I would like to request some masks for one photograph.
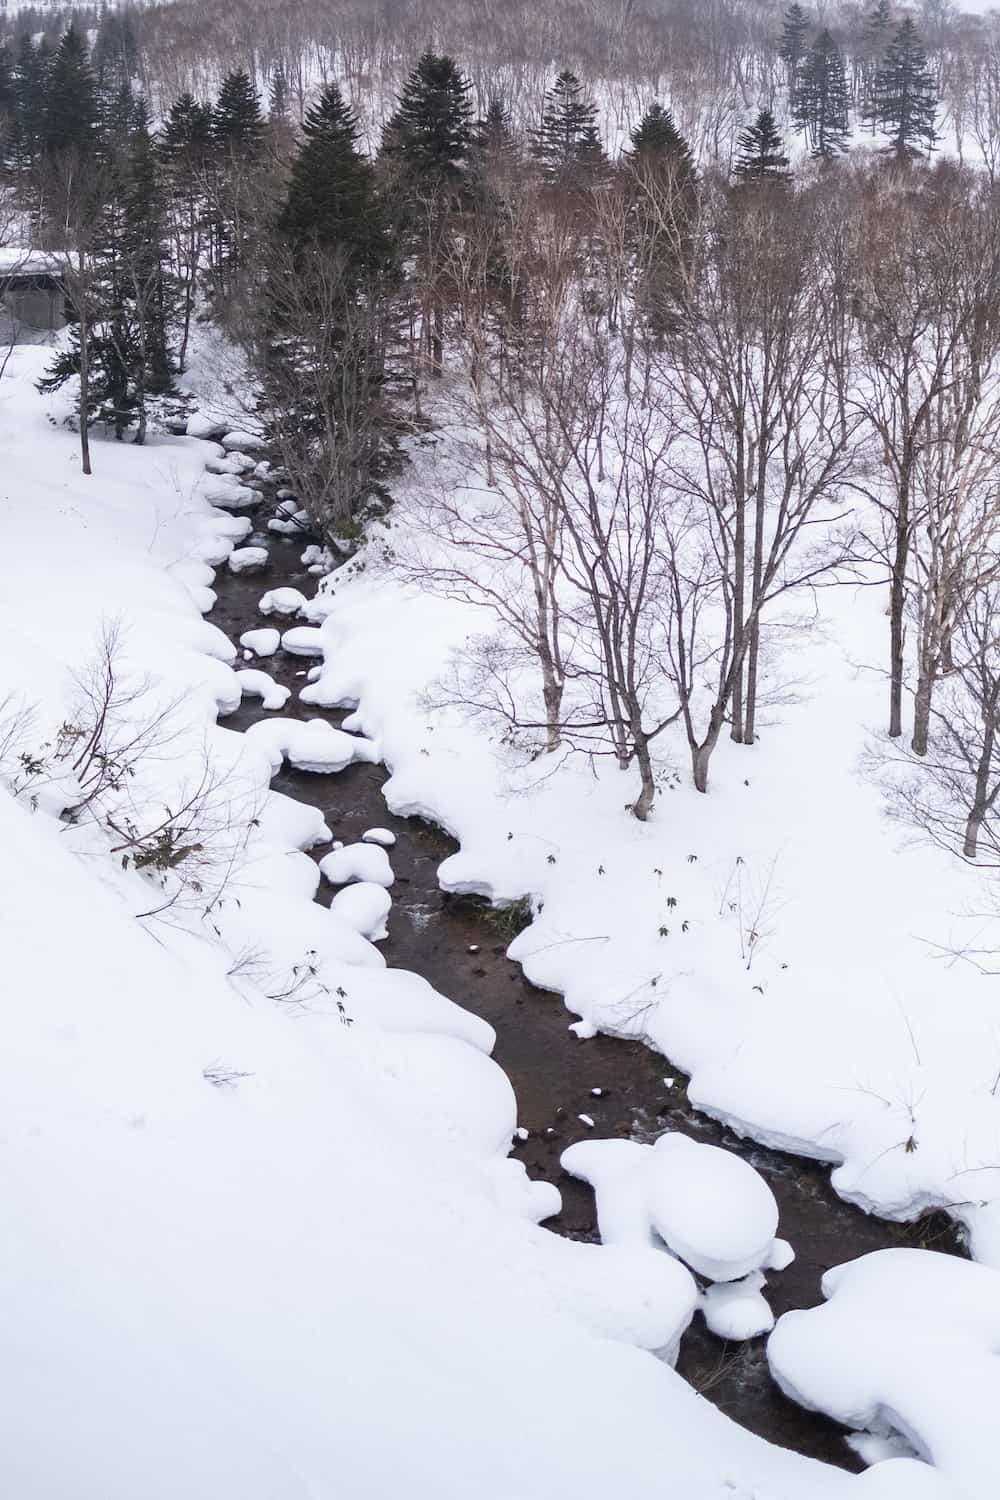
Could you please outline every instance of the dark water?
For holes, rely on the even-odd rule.
[[[961,1253],[953,1228],[943,1219],[898,1226],[869,1217],[837,1198],[828,1184],[828,1169],[742,1141],[688,1105],[684,1077],[663,1058],[640,1044],[601,1037],[581,1043],[567,1028],[572,1018],[558,996],[532,987],[505,954],[506,943],[487,914],[473,903],[440,892],[436,867],[456,846],[446,835],[418,820],[397,818],[387,810],[381,791],[387,775],[381,766],[354,765],[337,775],[314,775],[286,768],[273,780],[275,788],[321,809],[336,838],[351,843],[372,826],[386,826],[398,836],[390,857],[396,877],[388,940],[380,945],[389,964],[419,973],[442,993],[487,1020],[497,1031],[495,1058],[507,1074],[517,1095],[519,1124],[531,1133],[514,1148],[532,1176],[555,1182],[563,1196],[563,1212],[547,1226],[573,1238],[597,1239],[591,1189],[562,1172],[558,1158],[567,1145],[589,1136],[627,1136],[646,1141],[667,1128],[737,1151],[766,1177],[780,1206],[780,1234],[792,1243],[797,1259],[783,1272],[770,1274],[766,1295],[776,1315],[820,1302],[819,1279],[827,1267],[888,1246],[915,1245]],[[759,1436],[853,1471],[862,1468],[835,1424],[788,1401],[769,1378],[762,1339],[730,1346],[711,1335],[699,1315],[683,1340],[677,1369],[722,1410]],[[316,584],[298,564],[304,543],[274,538],[266,572],[236,578],[223,568],[217,575],[218,604],[209,617],[236,643],[243,630],[262,625],[293,625],[259,616],[256,603],[267,588],[291,584],[310,596]],[[298,718],[325,717],[339,723],[343,716],[298,704],[310,662],[280,653],[259,665],[294,691],[285,713]],[[256,700],[250,700],[224,724],[241,730],[265,715]],[[334,891],[324,883],[318,899],[328,904]],[[582,1113],[595,1120],[593,1133],[577,1118]]]

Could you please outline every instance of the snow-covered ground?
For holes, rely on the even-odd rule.
[[[903,830],[887,820],[879,790],[859,771],[863,751],[885,714],[885,600],[880,589],[844,587],[820,593],[820,626],[795,643],[798,702],[774,712],[753,749],[724,742],[716,753],[708,797],[690,788],[684,744],[664,738],[659,759],[665,785],[651,821],[641,826],[622,810],[636,797],[638,779],[596,759],[550,756],[526,764],[454,711],[427,707],[428,693],[463,642],[493,625],[481,609],[405,587],[381,566],[386,548],[405,546],[409,500],[437,456],[420,450],[385,537],[371,544],[363,566],[332,574],[304,615],[324,624],[323,673],[301,693],[308,703],[359,705],[355,718],[393,772],[384,792],[394,812],[420,814],[443,824],[463,846],[440,869],[444,887],[507,901],[530,895],[537,917],[510,950],[534,982],[564,994],[569,1010],[603,1031],[644,1038],[691,1075],[691,1101],[761,1141],[832,1162],[837,1192],[868,1209],[903,1219],[942,1206],[969,1227],[974,1255],[1000,1265],[1000,1048],[993,979],[944,955],[955,947],[1000,945],[993,902],[976,873],[935,849],[905,846]]]
[[[266,791],[273,766],[296,746],[269,733],[240,737],[214,722],[241,699],[237,650],[200,616],[211,605],[211,571],[247,533],[243,522],[211,507],[199,482],[210,444],[155,437],[144,449],[96,441],[93,478],[81,476],[76,436],[53,424],[34,388],[46,351],[15,353],[0,387],[1,640],[5,770],[22,794],[0,793],[0,939],[3,951],[0,1160],[4,1209],[0,1492],[24,1500],[205,1500],[345,1496],[556,1500],[585,1493],[680,1493],[690,1500],[819,1500],[912,1494],[913,1471],[943,1495],[929,1471],[885,1464],[859,1480],[772,1448],[738,1429],[688,1388],[655,1351],[671,1352],[694,1306],[689,1276],[659,1250],[564,1241],[536,1224],[557,1206],[508,1156],[517,1102],[490,1054],[491,1029],[415,976],[389,970],[359,927],[312,902],[320,872],[302,851],[330,838],[318,813]],[[406,698],[457,625],[452,611],[406,602],[432,656],[399,649],[402,602],[392,587],[363,585],[344,592],[324,633],[331,671],[350,671],[366,718],[397,771],[393,799],[437,811],[468,840],[450,878],[502,892],[526,885],[498,849],[508,826],[489,749],[460,725],[431,730]],[[156,712],[163,729],[109,804],[118,827],[57,817],[75,794],[66,760],[51,761],[112,623],[126,726]],[[640,835],[611,808],[623,790],[570,772],[550,812],[540,793],[507,804],[521,857],[532,838],[563,856],[548,834],[591,793],[596,836],[623,829],[606,858],[617,903],[630,895],[624,861],[665,845],[664,822]],[[128,858],[130,829],[154,826],[188,796],[198,808],[197,883],[167,860],[160,880]],[[365,628],[383,640],[392,624],[394,668],[379,675],[362,644]],[[621,943],[625,910],[612,903],[602,950]],[[585,868],[564,903],[589,890]],[[546,862],[528,853],[531,887]],[[573,926],[592,920],[573,904]]]

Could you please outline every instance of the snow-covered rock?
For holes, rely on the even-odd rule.
[[[294,627],[282,634],[282,649],[293,655],[312,657],[322,657],[324,653],[324,637],[321,628],[306,625]]]
[[[258,608],[261,613],[267,615],[274,614],[285,617],[291,617],[303,610],[307,602],[305,597],[299,590],[292,587],[280,587],[266,592],[259,601]]]
[[[291,695],[291,689],[275,682],[269,674],[259,669],[246,668],[236,671],[235,675],[244,696],[257,696],[261,698],[263,709],[276,711],[283,708]]]
[[[210,457],[206,463],[206,469],[209,473],[222,476],[240,476],[255,469],[254,461],[244,454],[223,452],[219,455]]]
[[[245,510],[254,508],[261,503],[262,497],[259,492],[224,476],[204,477],[199,483],[198,488],[201,495],[213,505],[223,509],[234,510]]]
[[[395,877],[385,850],[377,845],[362,843],[353,843],[332,851],[320,861],[321,872],[331,884],[342,885],[351,882],[361,882],[377,884],[384,887],[391,887]]]
[[[272,774],[277,772],[285,759],[298,769],[318,773],[338,772],[354,761],[374,763],[378,758],[373,742],[362,737],[348,735],[325,720],[302,721],[289,718],[259,721],[247,729],[245,739],[269,758]]]
[[[254,572],[263,570],[267,565],[269,560],[269,552],[264,547],[248,546],[236,549],[230,553],[228,560],[228,568],[234,573]]]
[[[877,1251],[827,1271],[821,1280],[826,1303],[812,1310],[787,1312],[779,1321],[766,1347],[771,1372],[785,1393],[809,1409],[822,1411],[847,1426],[882,1436],[898,1433],[968,1500],[994,1500],[1000,1492],[1000,1446],[995,1435],[1000,1395],[1000,1271],[933,1251],[902,1248]],[[916,1494],[901,1483],[899,1497]]]
[[[758,1270],[740,1280],[715,1283],[708,1287],[700,1298],[700,1306],[709,1330],[717,1336],[729,1341],[745,1341],[771,1331],[774,1326],[774,1317],[770,1307],[762,1293],[764,1278]]]
[[[397,842],[396,836],[391,830],[381,827],[377,827],[365,831],[362,835],[362,842],[380,845],[385,848],[392,848]]]
[[[391,898],[383,885],[365,882],[359,882],[344,887],[333,898],[330,909],[338,919],[370,941],[375,942],[387,937],[386,921],[391,909]]]
[[[261,435],[241,430],[226,432],[221,441],[223,447],[228,451],[238,451],[244,453],[257,452],[266,446],[265,440]]]
[[[213,440],[222,436],[226,429],[226,423],[201,412],[194,412],[186,421],[186,432],[188,436],[206,440]]]
[[[673,1252],[698,1273],[714,1281],[735,1281],[766,1264],[771,1255],[779,1217],[773,1193],[759,1173],[735,1153],[693,1140],[679,1132],[668,1132],[656,1141],[647,1180],[650,1215],[653,1227]]]
[[[281,639],[280,632],[273,628],[263,627],[256,629],[252,629],[242,633],[240,637],[240,643],[261,658],[273,656],[279,648]]]

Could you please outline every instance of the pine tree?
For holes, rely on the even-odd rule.
[[[784,15],[778,47],[779,55],[786,65],[788,86],[790,93],[794,93],[799,77],[800,68],[807,54],[810,24],[808,16],[800,4],[792,3]]]
[[[795,122],[799,130],[807,130],[813,158],[828,161],[846,149],[848,134],[848,89],[844,60],[828,29],[824,28],[810,49],[800,73],[794,99]]]
[[[43,151],[50,157],[74,150],[87,154],[95,147],[97,136],[98,110],[95,80],[90,67],[86,44],[74,27],[70,26],[60,42],[48,74],[42,141]]]
[[[890,148],[899,159],[905,159],[924,149],[930,150],[937,138],[935,123],[937,104],[935,89],[923,46],[912,20],[908,16],[900,25],[887,49],[876,76],[869,115],[891,138]]]
[[[359,131],[357,119],[345,102],[337,84],[331,82],[305,116],[302,142],[292,165],[287,198],[278,226],[298,251],[311,243],[344,250],[356,271],[373,270],[385,266],[390,258],[388,241],[374,193],[374,172],[358,147]]]
[[[452,58],[427,51],[421,57],[405,83],[396,111],[388,123],[383,137],[382,156],[394,169],[400,183],[420,194],[436,194],[457,189],[464,180],[472,139],[471,85]]]
[[[752,124],[743,129],[738,139],[734,174],[742,183],[782,183],[788,180],[788,159],[782,152],[782,141],[771,110],[762,109]]]
[[[601,166],[602,148],[598,157],[595,147],[600,146],[596,125],[597,108],[584,94],[582,83],[570,70],[563,70],[545,96],[541,125],[534,133],[532,152],[540,164],[543,175],[549,182],[565,181],[577,174],[581,165]]]
[[[29,32],[19,39],[13,63],[14,117],[11,155],[16,169],[24,175],[36,164],[41,154],[46,112],[46,103],[49,71],[51,66],[51,53],[43,41],[37,49]]]
[[[491,94],[484,114],[474,125],[470,157],[474,175],[478,178],[500,179],[517,169],[520,158],[519,143],[513,129],[509,110],[500,96]]]
[[[262,173],[266,124],[261,111],[260,99],[247,71],[238,68],[224,78],[212,116],[212,136],[215,149],[208,193],[210,201],[210,257],[216,293],[226,298],[234,292],[239,274],[251,262],[250,245],[259,228],[263,208]]]
[[[697,204],[697,177],[689,146],[678,130],[670,112],[654,102],[630,134],[630,145],[622,157],[627,186],[634,187],[632,242],[636,252],[636,302],[653,334],[661,335],[670,328],[683,288],[683,270],[690,254],[692,222]]]
[[[863,59],[862,78],[862,101],[864,117],[874,134],[879,126],[872,110],[875,80],[891,38],[891,0],[877,0],[866,17],[861,42],[861,54]]]
[[[15,78],[10,49],[5,44],[0,46],[0,166],[7,167],[12,165],[14,144],[16,133],[16,120],[17,100]]]

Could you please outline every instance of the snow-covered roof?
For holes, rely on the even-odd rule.
[[[8,246],[0,248],[0,275],[20,274],[25,275],[59,273],[62,264],[59,256],[51,252],[24,247]]]

